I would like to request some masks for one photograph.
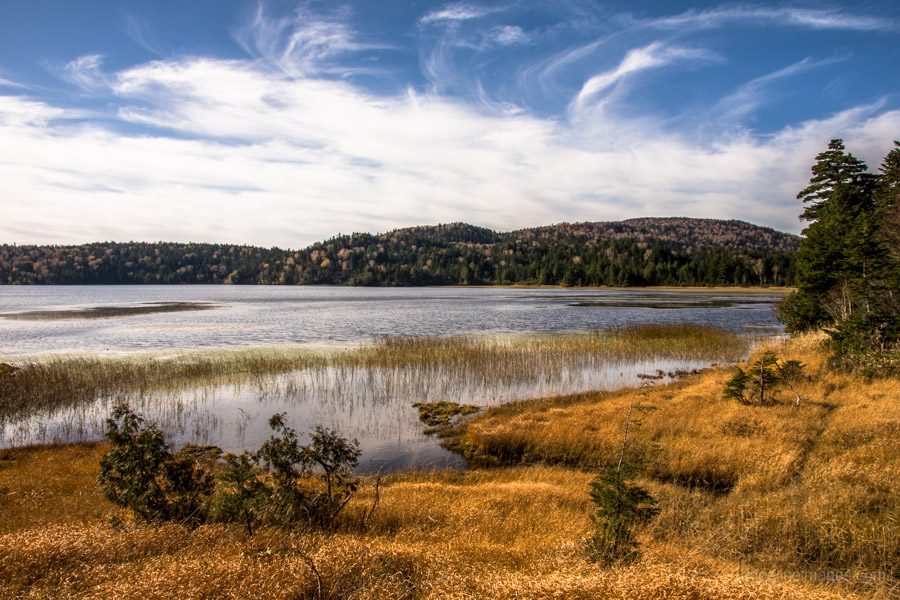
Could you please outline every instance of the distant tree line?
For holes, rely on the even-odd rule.
[[[567,224],[502,233],[461,223],[404,229],[380,235],[360,234],[338,236],[299,251],[219,244],[143,243],[95,243],[76,246],[0,246],[0,284],[149,284],[202,283],[251,284],[338,284],[372,286],[538,284],[576,286],[642,286],[793,285],[795,278],[795,255],[800,242],[798,237],[737,221],[674,219],[638,219],[615,223]]]

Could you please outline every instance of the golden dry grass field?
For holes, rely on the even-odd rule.
[[[781,357],[803,359],[812,378],[797,387],[803,399],[798,408],[787,394],[782,404],[757,408],[722,399],[722,387],[733,369],[714,369],[650,391],[642,400],[656,409],[643,414],[635,438],[656,449],[647,452],[647,471],[639,482],[658,499],[661,512],[640,534],[642,557],[634,563],[604,569],[588,561],[579,541],[591,531],[588,483],[615,453],[633,390],[530,401],[494,409],[467,426],[470,449],[504,460],[503,466],[462,472],[398,473],[382,480],[378,508],[366,527],[359,518],[375,498],[371,480],[366,481],[332,532],[261,530],[251,539],[240,525],[205,525],[192,530],[178,525],[139,526],[103,498],[96,481],[103,445],[26,448],[0,452],[0,598],[488,598],[633,599],[900,598],[900,380],[865,380],[826,371],[820,338],[806,336],[775,348]]]

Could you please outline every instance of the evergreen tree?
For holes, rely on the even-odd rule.
[[[875,194],[876,202],[876,210],[881,223],[881,237],[889,253],[894,260],[900,260],[900,142],[894,141],[895,146],[885,158],[880,168],[881,174],[878,187]]]
[[[849,291],[848,282],[858,271],[861,256],[852,252],[862,239],[866,239],[868,226],[874,209],[873,194],[876,178],[868,172],[864,162],[844,152],[843,140],[832,140],[827,151],[819,154],[813,167],[810,185],[798,194],[797,198],[808,204],[800,217],[810,223],[803,231],[805,236],[797,257],[797,291],[790,295],[779,307],[779,316],[790,333],[799,332],[823,326],[835,321],[834,311],[847,304]]]
[[[888,350],[900,340],[900,312],[896,298],[900,277],[900,255],[897,251],[897,199],[900,188],[900,147],[895,147],[882,163],[880,177],[869,173],[864,162],[845,152],[842,140],[832,140],[827,151],[818,155],[809,186],[799,193],[797,198],[808,204],[800,218],[809,222],[797,258],[797,291],[788,296],[779,307],[779,317],[791,333],[825,326],[832,338],[836,362],[854,366],[860,363],[863,356]]]

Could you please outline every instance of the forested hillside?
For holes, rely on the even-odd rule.
[[[0,283],[24,284],[230,283],[235,284],[337,284],[394,286],[419,285],[537,284],[637,286],[652,285],[790,285],[794,282],[794,256],[801,238],[739,221],[677,218],[646,218],[615,222],[565,224],[501,233],[461,223],[402,229],[383,234],[343,234],[299,251],[219,244],[111,242],[71,246],[0,246]]]

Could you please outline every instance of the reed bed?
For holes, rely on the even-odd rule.
[[[332,361],[331,352],[324,350],[263,348],[250,350],[217,350],[201,352],[179,352],[171,356],[159,356],[152,354],[110,358],[83,356],[46,357],[24,361],[17,370],[0,376],[0,421],[29,414],[88,403],[102,396],[125,392],[145,393],[150,391],[178,389],[224,381],[231,381],[263,375],[326,366]]]
[[[119,358],[65,357],[25,361],[19,370],[0,374],[0,424],[33,414],[46,414],[59,409],[75,407],[121,393],[143,393],[259,379],[273,374],[306,371],[311,374],[307,379],[331,377],[336,370],[340,380],[392,376],[401,380],[414,370],[413,377],[423,379],[515,382],[549,373],[589,368],[605,363],[656,358],[672,358],[710,362],[728,362],[740,359],[749,348],[750,338],[732,332],[706,327],[647,325],[609,331],[538,336],[417,338],[383,338],[367,346],[339,349],[275,348],[176,353],[172,356],[140,355]]]

